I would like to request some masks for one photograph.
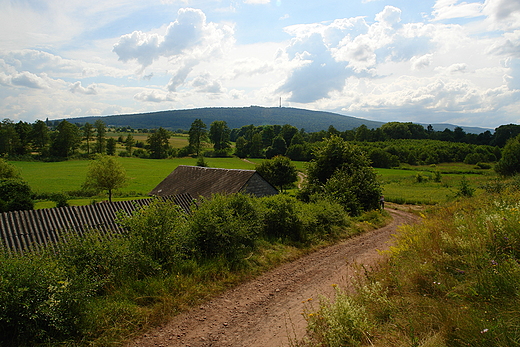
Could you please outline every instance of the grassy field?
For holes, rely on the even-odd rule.
[[[476,170],[474,166],[461,163],[451,163],[432,166],[407,166],[397,169],[376,169],[382,183],[385,199],[390,202],[420,204],[435,204],[452,200],[458,191],[463,176],[475,190],[477,194],[481,191],[480,187],[485,183],[496,176],[492,170]],[[86,176],[89,160],[72,160],[60,162],[25,162],[15,161],[11,163],[20,169],[23,177],[36,193],[52,193],[76,191],[80,190]],[[118,192],[116,199],[145,196],[172,171],[179,165],[196,165],[197,158],[181,158],[158,160],[122,157],[118,159],[126,170],[129,178],[129,185]],[[261,163],[263,159],[251,159],[247,161],[236,158],[204,158],[209,167],[237,169],[254,169],[255,165]],[[100,200],[107,198],[101,195],[92,199],[73,199],[68,202],[72,205],[84,205],[90,203],[93,199]],[[54,207],[53,202],[37,202],[37,208]],[[306,162],[293,162],[299,171],[305,171]],[[440,182],[435,182],[435,172],[440,172]],[[423,179],[420,183],[417,178],[418,174]]]
[[[383,192],[386,200],[399,203],[424,204],[436,204],[452,200],[460,189],[460,185],[463,178],[467,180],[471,188],[475,189],[475,194],[479,194],[482,190],[481,187],[491,179],[497,177],[493,170],[476,170],[474,166],[461,163],[450,163],[448,164],[441,164],[434,166],[421,166],[411,167],[409,166],[398,169],[378,169],[376,170],[380,176],[383,188]],[[437,183],[435,179],[435,172],[440,173],[440,179]]]
[[[72,160],[60,162],[27,162],[17,161],[9,162],[21,170],[22,177],[26,180],[36,193],[54,193],[76,191],[80,190],[85,179],[89,163],[87,160]],[[134,158],[118,158],[125,169],[129,178],[128,186],[120,190],[118,195],[124,197],[134,197],[145,196],[179,165],[196,165],[197,158],[182,158],[158,160]],[[236,158],[205,158],[207,164],[211,167],[238,169],[254,169],[254,165]],[[89,203],[94,199],[101,200],[107,198],[101,195],[92,199],[73,199],[69,201],[69,205],[84,205]],[[37,202],[36,208],[43,208],[54,207],[53,202]]]

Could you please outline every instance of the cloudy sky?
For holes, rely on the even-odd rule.
[[[520,0],[312,0],[0,0],[0,118],[33,122],[38,119],[133,113],[159,110],[222,106],[278,106],[281,96],[283,106],[329,111],[373,120],[452,124],[493,128],[503,124],[520,123]]]

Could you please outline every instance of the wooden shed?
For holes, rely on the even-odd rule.
[[[254,170],[227,169],[180,165],[150,192],[149,195],[163,197],[183,194],[187,194],[196,199],[200,197],[209,198],[214,194],[220,193],[221,194],[243,193],[252,195],[258,197],[268,196],[278,194],[277,189],[264,179],[259,173]]]

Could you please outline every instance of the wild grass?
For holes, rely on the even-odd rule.
[[[513,190],[505,189],[499,195],[484,193],[477,197],[460,199],[437,206],[417,224],[402,227],[397,236],[393,247],[387,253],[387,259],[376,268],[365,272],[358,282],[357,293],[347,294],[339,288],[335,301],[325,299],[317,311],[313,311],[308,323],[315,339],[308,345],[317,346],[337,346],[332,341],[343,341],[342,346],[504,346],[520,346],[520,220],[520,193],[517,186]],[[335,328],[338,322],[346,317],[358,317],[349,319],[351,328],[342,330]],[[364,312],[363,316],[368,321],[360,320],[358,312]]]

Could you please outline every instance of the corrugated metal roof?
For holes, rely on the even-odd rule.
[[[154,199],[147,198],[127,201],[106,202],[83,206],[74,206],[36,210],[16,211],[0,213],[0,245],[9,253],[21,253],[39,249],[46,246],[55,248],[64,233],[72,232],[80,235],[89,230],[95,229],[109,236],[115,233],[122,233],[126,231],[116,222],[117,212],[123,212],[130,216],[135,211],[150,204]],[[193,200],[189,194],[164,197],[181,207],[185,211],[189,213]]]
[[[239,192],[256,172],[255,170],[246,170],[230,169],[212,168],[193,166],[180,165],[150,192],[150,195],[161,196],[166,196],[182,194],[189,194],[195,198],[201,197],[210,198],[212,194],[220,193],[227,194]]]

